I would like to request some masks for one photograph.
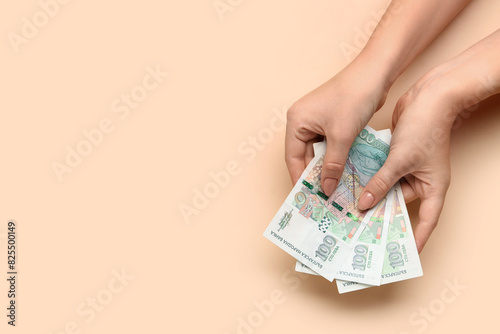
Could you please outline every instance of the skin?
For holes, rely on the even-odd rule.
[[[289,110],[285,143],[285,157],[293,184],[297,182],[302,172],[313,157],[313,143],[327,137],[327,151],[322,172],[322,188],[328,196],[335,190],[342,173],[351,144],[375,113],[383,104],[392,84],[411,62],[471,0],[457,0],[442,2],[431,0],[393,0],[362,52],[343,70],[331,79],[293,104]],[[402,184],[406,200],[420,197],[422,201],[419,213],[419,222],[415,230],[416,245],[420,252],[437,223],[450,180],[449,137],[454,120],[460,111],[498,92],[500,39],[498,31],[460,55],[428,72],[399,100],[394,112],[393,123],[395,127],[389,156],[385,164],[369,183],[360,197],[359,208],[363,210],[374,206],[402,176],[408,181]],[[429,141],[423,149],[423,141]]]

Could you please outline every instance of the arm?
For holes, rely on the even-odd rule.
[[[382,66],[387,84],[392,85],[397,78],[408,66],[415,57],[425,49],[428,45],[471,0],[434,1],[430,0],[393,0],[390,4],[360,56],[367,61],[375,61]]]
[[[451,131],[455,120],[462,110],[471,106],[490,96],[500,93],[500,29],[449,61],[436,67],[426,74],[398,101],[393,116],[394,134],[392,138],[390,153],[384,165],[365,187],[358,204],[361,210],[374,206],[400,178],[404,177],[407,182],[402,184],[406,199],[421,198],[418,224],[415,230],[415,237],[418,250],[421,251],[438,222],[450,181],[449,143]]]
[[[322,172],[322,188],[328,196],[335,190],[342,173],[351,144],[373,115],[383,104],[390,87],[411,62],[471,0],[438,1],[434,0],[393,0],[364,49],[347,67],[331,79],[293,104],[288,113],[285,147],[286,161],[293,183],[297,182],[301,174],[313,156],[312,144],[322,137],[327,137],[327,151]]]

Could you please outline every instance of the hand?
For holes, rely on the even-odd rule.
[[[433,76],[433,72],[423,77],[398,101],[393,114],[393,125],[395,129],[392,137],[390,150],[387,160],[381,168],[368,183],[360,197],[358,208],[362,210],[372,207],[379,202],[394,184],[400,179],[404,177],[405,181],[401,183],[405,200],[409,202],[418,197],[421,201],[419,212],[419,221],[415,229],[415,238],[418,251],[421,251],[437,224],[444,202],[447,190],[450,183],[450,170],[449,147],[451,130],[456,114],[456,106],[451,104],[441,84],[442,80]]]
[[[415,230],[415,239],[420,253],[438,222],[450,181],[449,140],[452,127],[459,113],[469,107],[492,95],[500,93],[500,62],[497,57],[500,50],[500,29],[499,29],[451,60],[434,68],[425,75],[398,101],[393,116],[393,125],[395,129],[391,142],[391,148],[386,162],[365,188],[358,203],[358,209],[363,210],[374,206],[400,178],[404,177],[407,182],[402,184],[405,200],[410,201],[418,197],[422,200],[419,212],[419,222]]]
[[[377,80],[374,71],[363,67],[360,63],[355,61],[334,77],[293,104],[288,112],[285,145],[286,162],[294,185],[314,155],[313,150],[313,143],[319,141],[325,136],[327,140],[327,150],[323,167],[321,180],[324,193],[329,196],[336,188],[343,171],[349,150],[355,138],[366,125],[372,116],[381,106],[385,100],[387,90],[385,82],[381,79]]]

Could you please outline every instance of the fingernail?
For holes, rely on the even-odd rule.
[[[374,201],[374,197],[371,193],[367,192],[364,192],[361,196],[358,203],[358,209],[361,211],[365,210],[371,207]]]
[[[338,182],[336,179],[330,178],[326,178],[324,182],[324,191],[325,195],[329,196],[332,194],[336,187]]]

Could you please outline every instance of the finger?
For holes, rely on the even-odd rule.
[[[414,232],[417,249],[419,253],[420,253],[428,240],[431,234],[436,226],[444,204],[444,195],[436,195],[436,196],[429,198],[422,199],[419,211],[419,221],[416,227]]]
[[[285,140],[285,159],[290,176],[294,185],[299,179],[306,166],[304,160],[306,152],[306,143],[302,141],[295,137],[293,133],[287,129]]]
[[[410,95],[410,91],[401,96],[400,98],[397,102],[393,111],[392,118],[392,129],[394,130],[398,122],[401,115],[407,104]]]
[[[394,132],[396,126],[399,119],[400,113],[400,108],[401,110],[400,103],[399,101],[398,101],[393,112],[392,117],[392,132]]]
[[[333,135],[327,136],[327,146],[326,153],[322,169],[321,180],[322,188],[325,194],[329,197],[334,192],[342,175],[352,141],[345,140],[345,139],[336,138]]]
[[[309,164],[314,157],[314,149],[313,145],[315,141],[310,141],[306,143],[306,150],[304,162],[305,162],[305,166],[309,165]]]
[[[415,200],[418,196],[414,190],[411,184],[405,181],[405,177],[400,180],[400,183],[405,203],[409,203]]]
[[[405,174],[398,165],[393,158],[391,160],[391,154],[389,154],[388,158],[377,173],[370,180],[361,194],[358,204],[358,210],[364,210],[369,209],[379,202],[387,193],[394,184]]]

